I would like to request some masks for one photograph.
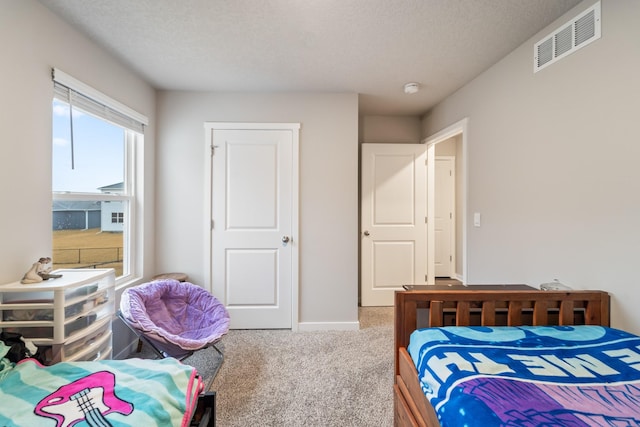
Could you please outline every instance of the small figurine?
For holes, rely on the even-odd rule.
[[[29,284],[38,283],[43,281],[43,278],[38,274],[38,270],[41,266],[40,262],[35,262],[32,266],[29,271],[26,272],[21,281],[22,284]]]
[[[48,264],[52,261],[50,257],[41,257],[38,261],[33,264],[31,268],[24,276],[21,281],[22,284],[30,284],[37,283],[53,278],[58,278],[63,276],[59,274],[51,274],[52,268]]]

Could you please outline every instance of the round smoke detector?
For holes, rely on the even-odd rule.
[[[414,94],[418,92],[420,88],[419,84],[414,82],[409,82],[411,83],[406,83],[404,86],[404,92],[407,94]]]

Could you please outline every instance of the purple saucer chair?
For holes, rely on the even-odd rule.
[[[229,315],[223,304],[205,289],[191,283],[170,279],[160,279],[126,289],[122,295],[118,315],[129,328],[143,341],[149,344],[155,353],[162,358],[173,357],[182,360],[199,350],[212,346],[222,358],[223,356],[215,344],[229,330]]]

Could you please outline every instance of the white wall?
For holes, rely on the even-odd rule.
[[[31,0],[0,0],[0,39],[2,43],[2,65],[0,77],[0,91],[4,97],[0,107],[0,150],[0,234],[2,241],[0,248],[0,284],[19,280],[32,263],[41,256],[51,255],[51,155],[53,87],[51,77],[51,68],[56,67],[148,117],[151,125],[145,132],[144,169],[146,188],[144,195],[146,238],[138,253],[147,255],[144,274],[153,273],[153,204],[155,93],[151,87],[103,50],[59,19],[38,2]]]
[[[360,120],[360,141],[363,143],[420,143],[421,139],[421,124],[420,117],[416,116],[384,116],[376,115],[374,116],[362,116]]]
[[[535,74],[532,70],[533,44],[594,3],[590,0],[582,3],[435,108],[423,120],[423,135],[428,136],[465,117],[469,117],[468,138],[468,213],[482,212],[482,228],[468,224],[468,283],[527,283],[535,286],[556,278],[577,289],[601,289],[612,293],[612,326],[640,333],[640,311],[636,308],[640,297],[640,287],[637,283],[637,260],[640,253],[640,166],[640,146],[636,124],[640,110],[640,50],[637,45],[640,38],[640,2],[633,0],[602,0],[602,38]]]
[[[158,270],[185,272],[195,284],[205,283],[203,249],[208,233],[204,228],[205,154],[204,121],[232,122],[301,122],[300,141],[300,234],[299,238],[300,270],[300,321],[312,323],[357,323],[358,259],[358,98],[356,94],[253,94],[174,92],[158,93],[157,206],[156,229]]]

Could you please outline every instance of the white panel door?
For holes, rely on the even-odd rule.
[[[361,306],[389,306],[394,304],[394,291],[402,289],[402,284],[424,284],[426,279],[426,164],[426,146],[419,144],[362,144],[362,212],[361,225],[362,229],[361,254]]]
[[[292,248],[294,244],[292,211],[294,186],[292,180],[293,131],[289,130],[254,130],[212,129],[213,152],[212,163],[212,259],[211,263],[212,293],[224,303],[230,314],[231,322],[230,327],[235,329],[252,328],[292,328],[292,292],[293,272],[298,269],[293,265]]]
[[[455,195],[454,170],[455,164],[454,157],[442,156],[435,158],[435,259],[435,276],[449,278],[454,276],[453,259],[454,239],[453,241],[454,231]]]

